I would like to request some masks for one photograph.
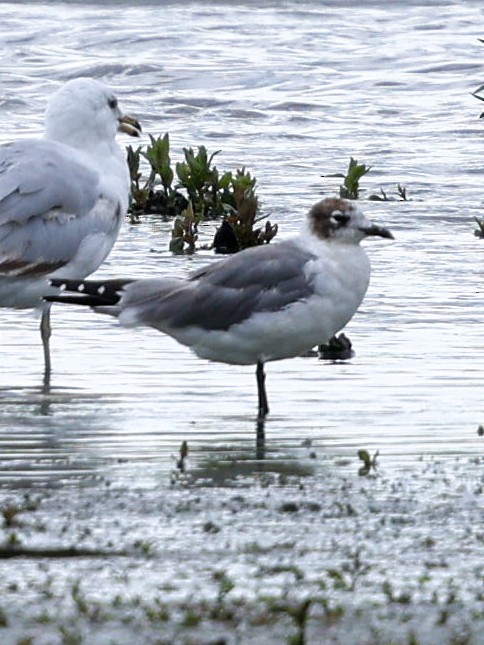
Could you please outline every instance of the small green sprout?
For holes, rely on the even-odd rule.
[[[363,461],[364,465],[359,469],[358,474],[361,476],[365,476],[370,474],[372,470],[376,470],[377,464],[377,458],[379,454],[378,449],[372,458],[370,456],[367,450],[361,449],[357,452],[359,459]]]
[[[178,469],[181,473],[185,473],[186,468],[185,461],[188,456],[189,448],[188,449],[188,444],[186,440],[184,440],[181,445],[180,450],[180,457],[177,462],[177,467]]]
[[[360,192],[359,183],[360,179],[371,170],[371,167],[364,164],[359,164],[357,160],[351,157],[346,174],[344,178],[344,182],[342,186],[340,186],[340,197],[355,200],[359,198],[359,190]]]
[[[337,173],[325,176],[330,177],[336,177],[341,178],[344,180],[339,190],[340,197],[346,199],[355,200],[359,198],[359,190],[360,192],[359,183],[360,179],[371,170],[371,167],[364,164],[359,164],[357,160],[351,157],[349,163],[346,173],[347,174]]]

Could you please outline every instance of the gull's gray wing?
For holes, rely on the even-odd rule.
[[[291,241],[286,241],[277,244],[254,247],[212,264],[191,274],[188,280],[176,280],[166,281],[159,279],[136,281],[126,286],[120,304],[120,322],[127,324],[144,324],[167,330],[196,325],[208,330],[225,330],[258,312],[269,312],[282,309],[297,301],[306,299],[313,294],[313,285],[306,277],[304,266],[313,256]]]
[[[0,275],[41,275],[52,271],[68,263],[75,255],[86,236],[96,233],[109,233],[117,223],[115,219],[119,217],[112,205],[108,208],[103,202],[99,187],[99,174],[75,158],[75,151],[62,144],[41,140],[25,140],[0,146]],[[96,205],[100,206],[100,217],[93,218]]]

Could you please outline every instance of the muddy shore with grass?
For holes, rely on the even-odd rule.
[[[0,589],[0,641],[6,645],[135,645],[188,644],[211,645],[351,643],[374,645],[481,645],[484,641],[484,548],[483,459],[467,457],[426,458],[402,469],[385,470],[384,460],[366,476],[358,475],[359,463],[356,455],[354,463],[328,460],[318,477],[264,473],[225,481],[224,487],[197,476],[196,469],[173,473],[169,481],[152,488],[129,488],[107,478],[96,486],[72,486],[37,492],[3,492],[0,499],[3,514]]]

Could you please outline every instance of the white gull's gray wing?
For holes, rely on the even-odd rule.
[[[115,236],[120,221],[119,205],[105,203],[99,187],[99,174],[82,163],[72,158],[72,151],[62,144],[41,140],[26,140],[0,146],[0,276],[40,275],[50,273],[72,261],[86,237],[96,235]]]
[[[188,280],[168,280],[158,279],[135,281],[125,287],[119,304],[120,310],[119,318],[121,323],[127,325],[145,324],[166,331],[194,326],[209,330],[227,330],[233,325],[240,323],[255,313],[278,311],[294,303],[308,298],[315,292],[303,269],[305,264],[314,256],[289,240],[277,244],[260,246],[249,249],[192,273]]]

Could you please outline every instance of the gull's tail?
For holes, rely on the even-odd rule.
[[[123,288],[134,280],[124,279],[115,279],[99,281],[89,280],[74,280],[52,279],[50,282],[52,286],[60,289],[59,294],[46,296],[43,299],[49,302],[60,302],[88,306],[92,308],[109,307],[115,308],[121,298]]]

